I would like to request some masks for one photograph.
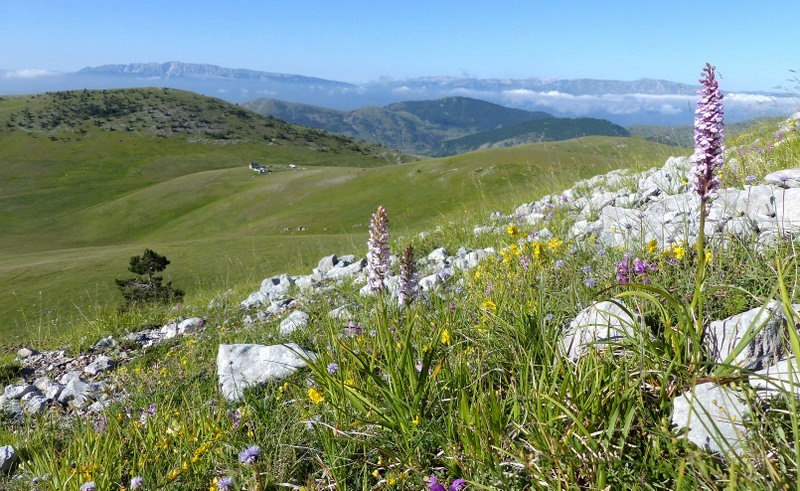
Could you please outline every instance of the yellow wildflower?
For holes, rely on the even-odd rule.
[[[446,328],[441,334],[440,340],[442,344],[449,344],[450,338],[450,334],[449,332]]]
[[[488,311],[495,312],[496,312],[497,308],[496,304],[490,299],[488,299],[483,301],[481,305],[483,309]]]
[[[518,235],[518,229],[516,225],[510,224],[507,228],[507,232],[510,236],[515,237]]]
[[[318,404],[324,401],[324,396],[316,390],[313,388],[309,388],[307,394],[308,392],[308,396],[314,404]]]
[[[419,416],[417,415],[412,421],[412,422],[414,426],[418,426],[419,425],[421,421]]]
[[[653,239],[654,240],[649,241],[647,247],[647,252],[649,253],[653,253],[657,251],[657,247],[658,245],[657,240]]]
[[[392,476],[388,476],[387,479],[387,484],[389,485],[393,485],[397,482],[396,478]]]
[[[542,258],[541,259],[542,251],[542,244],[538,242],[537,242],[533,244],[533,253],[534,259],[538,262],[540,262]]]
[[[553,237],[548,243],[548,247],[555,253],[557,253],[560,248],[563,244],[563,240],[557,237]]]

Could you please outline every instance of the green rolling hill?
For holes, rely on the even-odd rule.
[[[404,156],[380,147],[266,118],[224,103],[185,92],[141,89],[114,93],[120,97],[159,98],[157,112],[170,113],[177,130],[167,130],[164,122],[140,121],[131,130],[118,126],[134,120],[130,112],[113,115],[66,118],[51,128],[44,122],[61,95],[52,94],[0,100],[0,248],[0,338],[9,339],[55,334],[69,328],[71,321],[92,309],[112,309],[122,301],[112,280],[127,276],[127,259],[149,247],[172,260],[166,279],[187,292],[187,302],[197,302],[228,289],[239,292],[251,289],[263,278],[282,271],[297,274],[308,271],[322,256],[333,253],[364,253],[368,218],[379,203],[391,212],[393,234],[412,234],[452,219],[482,220],[491,210],[510,207],[569,186],[576,180],[621,166],[659,165],[666,156],[665,147],[639,139],[595,137],[474,152],[447,158],[401,162]],[[181,128],[216,117],[223,140]],[[272,173],[258,175],[246,166],[251,160],[271,165]],[[143,102],[135,112],[137,120],[155,109]],[[87,98],[103,99],[104,93],[89,93]]]

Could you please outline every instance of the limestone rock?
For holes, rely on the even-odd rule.
[[[99,356],[91,363],[84,368],[84,373],[93,376],[99,373],[105,372],[112,369],[115,365],[113,360],[106,356]]]
[[[309,319],[309,315],[308,313],[298,310],[293,312],[279,324],[279,330],[280,334],[285,336],[290,334],[296,330],[304,328],[308,325]]]
[[[12,445],[6,445],[0,448],[0,473],[9,474],[12,467],[18,459],[18,455]]]
[[[790,358],[784,359],[773,365],[757,371],[755,376],[751,376],[749,380],[751,385],[755,390],[758,397],[762,399],[767,399],[782,394],[789,394],[794,393],[795,397],[800,398],[800,369],[795,358]]]
[[[607,347],[610,343],[617,342],[640,335],[642,330],[641,323],[615,302],[601,301],[581,311],[571,322],[564,336],[559,343],[561,351],[570,359],[575,361],[585,354],[591,346]]]
[[[35,350],[27,347],[23,347],[18,350],[17,355],[20,359],[25,359],[35,355],[39,353]]]
[[[313,353],[306,351],[296,344],[287,344],[267,346],[252,344],[223,344],[219,346],[217,359],[218,381],[221,393],[228,401],[235,401],[241,398],[245,389],[258,385],[286,378],[297,370],[306,366],[305,358],[309,359],[314,357]]]
[[[749,417],[749,409],[738,392],[730,388],[721,386],[708,382],[699,385],[679,396],[674,400],[672,422],[678,430],[689,428],[686,437],[701,448],[706,448],[715,452],[728,453],[732,451],[740,455],[744,450],[743,442],[745,437],[744,420]]]
[[[779,360],[784,352],[782,341],[786,332],[784,327],[785,321],[779,303],[773,300],[762,308],[755,308],[743,313],[735,315],[723,320],[711,322],[707,328],[704,340],[712,361],[719,363],[725,360],[742,340],[748,329],[752,326],[764,325],[753,340],[740,352],[732,362],[733,364],[753,370],[758,370],[773,364]]]

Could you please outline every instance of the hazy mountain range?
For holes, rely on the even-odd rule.
[[[559,117],[586,117],[607,119],[619,125],[642,124],[678,125],[691,124],[696,98],[696,86],[666,81],[646,79],[631,81],[594,80],[590,79],[562,80],[532,78],[524,79],[481,79],[466,77],[425,77],[397,80],[388,78],[357,84],[334,81],[305,76],[226,68],[213,65],[176,62],[164,63],[138,63],[89,67],[73,73],[63,73],[44,70],[0,70],[0,95],[89,88],[93,89],[155,86],[181,89],[221,98],[231,102],[241,103],[259,98],[269,98],[342,110],[351,110],[373,105],[382,106],[396,102],[435,99],[454,96],[469,97],[529,111],[543,111]],[[791,114],[797,107],[797,100],[784,94],[739,92],[726,94],[726,119],[731,122],[762,116]]]
[[[606,120],[590,118],[558,118],[548,113],[510,108],[481,100],[464,97],[447,97],[441,99],[392,103],[383,107],[369,106],[350,111],[338,110],[271,99],[258,99],[246,102],[242,106],[261,114],[299,125],[320,129],[397,149],[404,152],[437,156],[445,156],[486,148],[514,146],[519,144],[561,140],[590,135],[613,136],[629,136],[627,130]]]

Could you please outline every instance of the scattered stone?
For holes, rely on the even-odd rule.
[[[68,381],[58,397],[58,402],[64,405],[70,404],[75,407],[83,407],[93,394],[92,387],[78,377],[74,377]]]
[[[36,355],[39,353],[37,351],[31,348],[25,347],[18,349],[17,356],[21,359],[25,359],[32,356]]]
[[[100,373],[105,372],[112,369],[115,365],[113,360],[106,356],[99,356],[91,363],[84,368],[84,373],[94,376]]]
[[[316,355],[305,350],[295,343],[267,346],[252,344],[223,344],[219,346],[217,360],[218,380],[221,393],[228,401],[235,401],[241,398],[245,389],[285,378],[307,365],[305,359],[313,359]]]
[[[784,359],[775,364],[758,371],[749,380],[751,385],[755,390],[757,396],[761,399],[768,399],[782,394],[786,395],[794,393],[795,397],[800,398],[800,369],[795,358],[791,357],[792,358]]]
[[[11,470],[13,465],[17,462],[18,456],[12,445],[7,445],[0,448],[0,473],[9,474]]]
[[[724,320],[711,322],[707,328],[704,341],[712,361],[716,363],[722,363],[741,342],[748,330],[763,326],[753,339],[730,363],[752,370],[759,370],[767,366],[775,364],[784,354],[783,341],[786,334],[785,326],[786,322],[779,303],[773,300],[763,307],[753,309],[730,317]]]
[[[204,326],[205,322],[203,318],[197,317],[193,317],[184,320],[179,323],[177,327],[177,331],[179,335],[187,334],[188,333]]]
[[[20,399],[27,394],[33,392],[38,392],[35,386],[30,384],[16,384],[14,385],[10,385],[5,388],[3,395],[6,399]]]
[[[290,334],[296,330],[305,328],[308,324],[309,320],[309,314],[298,310],[293,312],[279,324],[279,331],[281,335],[286,336]]]
[[[744,450],[745,429],[744,422],[749,416],[749,410],[738,391],[709,382],[698,385],[674,399],[672,424],[676,426],[676,431],[687,429],[686,437],[700,447],[715,452],[726,454],[732,451],[740,455]]]
[[[93,347],[94,350],[98,351],[118,346],[118,341],[114,340],[113,336],[109,336],[106,338],[102,339],[96,343]]]
[[[353,318],[352,313],[348,310],[347,306],[341,306],[329,311],[328,316],[329,318],[337,320],[349,320]]]
[[[559,343],[561,350],[570,360],[575,361],[587,353],[591,347],[607,348],[611,343],[617,343],[629,338],[640,336],[643,329],[640,321],[632,317],[630,313],[616,302],[603,301],[590,306],[579,313],[570,324],[564,336]]]

